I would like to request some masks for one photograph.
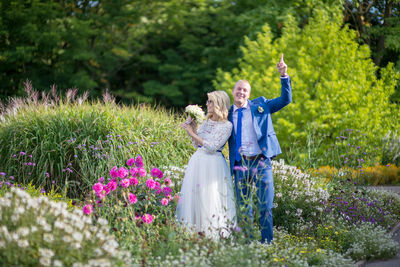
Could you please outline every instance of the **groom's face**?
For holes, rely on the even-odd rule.
[[[240,81],[238,82],[237,82],[234,88],[232,94],[233,92],[234,103],[236,106],[240,108],[241,107],[246,103],[250,96],[251,88],[249,83]]]

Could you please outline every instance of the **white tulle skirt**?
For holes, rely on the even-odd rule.
[[[189,230],[199,232],[203,232],[207,237],[217,238],[221,236],[225,237],[229,236],[231,229],[236,226],[236,213],[231,175],[226,161],[221,152],[209,153],[200,148],[192,156],[189,161],[182,185],[180,195],[180,199],[178,203],[176,212],[178,220]]]

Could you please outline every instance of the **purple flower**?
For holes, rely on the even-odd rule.
[[[20,155],[24,155],[22,156],[26,155],[26,153],[22,151],[21,150]]]
[[[0,172],[0,176],[4,176],[3,177],[7,174],[4,172]]]

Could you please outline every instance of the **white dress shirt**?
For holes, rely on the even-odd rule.
[[[248,156],[254,156],[262,153],[257,141],[257,137],[254,129],[251,111],[247,101],[243,107],[242,114],[242,141],[241,154]],[[238,108],[237,106],[233,105],[233,112],[232,117],[234,128],[235,133],[237,132],[237,128]]]

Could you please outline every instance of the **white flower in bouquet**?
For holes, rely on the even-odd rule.
[[[194,119],[195,123],[199,124],[203,122],[205,118],[205,116],[204,112],[200,106],[196,105],[189,105],[185,108],[185,112],[189,114],[187,115],[191,115],[189,116]]]

